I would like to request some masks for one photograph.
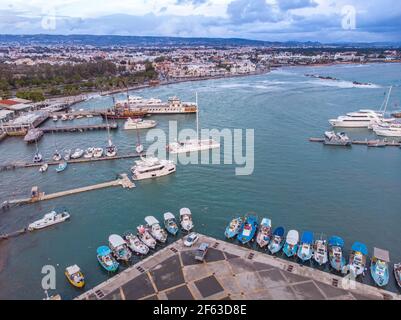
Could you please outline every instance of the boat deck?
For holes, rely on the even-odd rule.
[[[310,299],[332,300],[336,299],[353,300],[400,299],[399,295],[356,282],[353,290],[342,284],[343,278],[314,269],[293,263],[259,252],[227,242],[201,235],[196,247],[202,242],[207,242],[210,246],[204,263],[194,260],[195,248],[185,248],[182,240],[178,240],[143,260],[76,298],[78,300],[140,300],[175,300],[210,299],[214,300],[267,299],[301,300]]]

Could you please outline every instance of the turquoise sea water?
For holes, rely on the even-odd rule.
[[[72,215],[70,221],[48,229],[0,242],[0,298],[41,299],[44,295],[41,285],[41,267],[49,263],[57,268],[57,292],[65,299],[73,298],[80,293],[69,285],[63,274],[66,266],[77,263],[83,270],[87,278],[87,290],[108,278],[98,265],[95,253],[97,247],[107,243],[108,234],[134,229],[148,215],[154,215],[161,221],[163,212],[171,211],[177,215],[180,207],[188,207],[192,210],[197,231],[223,239],[225,226],[233,215],[253,211],[260,217],[271,217],[274,226],[283,225],[286,229],[309,230],[329,236],[335,234],[345,238],[347,251],[355,240],[366,243],[371,254],[374,246],[389,250],[392,262],[401,262],[400,234],[401,226],[401,150],[397,148],[378,149],[355,146],[349,149],[326,147],[320,144],[307,142],[309,137],[320,137],[329,127],[327,119],[363,108],[380,108],[388,85],[395,85],[388,109],[394,109],[401,99],[401,64],[354,65],[322,67],[286,68],[258,76],[187,83],[145,89],[132,94],[163,99],[176,95],[187,101],[193,101],[197,91],[201,108],[201,126],[207,128],[253,128],[255,132],[255,170],[251,176],[235,176],[235,165],[178,165],[176,174],[150,181],[140,181],[134,190],[111,188],[16,208],[0,213],[0,233],[14,231],[41,217],[55,207],[66,206]],[[72,165],[64,172],[57,175],[53,166],[43,175],[36,169],[23,169],[0,173],[0,201],[27,196],[34,184],[47,193],[112,180],[120,173],[129,172],[133,159]],[[106,145],[106,132],[99,132],[48,134],[39,142],[40,151],[48,158],[53,152],[56,144],[59,149]],[[31,160],[36,146],[26,144],[19,138],[8,138],[0,144],[0,163],[6,163],[17,160]],[[119,130],[111,133],[113,140],[119,148],[120,153],[132,152],[136,142],[136,132]],[[179,120],[179,128],[195,128],[195,115],[153,116],[159,123],[158,128],[168,130],[168,120]],[[103,97],[82,103],[73,108],[101,109],[111,104],[111,98]],[[331,76],[345,80],[338,83],[304,77],[305,72]],[[346,131],[354,139],[375,137],[367,128]],[[374,87],[358,88],[351,84],[355,81],[375,83]],[[73,120],[77,123],[96,123],[102,120],[94,118]],[[397,290],[393,276],[387,289]],[[362,281],[372,283],[368,273]],[[140,139],[145,142],[145,130]],[[50,119],[45,125],[54,125]]]

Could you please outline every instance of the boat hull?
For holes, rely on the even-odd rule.
[[[389,281],[389,271],[387,266],[383,274],[378,273],[377,267],[375,263],[372,263],[370,270],[371,271],[371,275],[376,285],[380,287],[383,287],[387,285]]]
[[[85,286],[85,282],[84,280],[80,281],[81,282],[76,282],[72,279],[71,278],[66,271],[65,274],[67,278],[67,279],[71,285],[77,288],[83,288]],[[81,272],[80,275],[82,278],[83,279],[83,275]]]
[[[291,246],[287,243],[286,242],[283,248],[283,251],[288,258],[292,257],[296,255],[298,249],[298,245]]]

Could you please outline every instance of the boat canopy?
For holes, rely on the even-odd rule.
[[[263,218],[261,222],[261,226],[264,226],[271,227],[271,220],[267,218]]]
[[[274,230],[273,234],[274,236],[278,236],[283,237],[284,235],[285,230],[284,229],[283,227],[278,227]]]
[[[332,236],[329,240],[329,245],[332,246],[344,247],[344,240],[340,237],[336,236]]]
[[[175,218],[175,217],[171,212],[167,212],[165,213],[164,214],[164,220],[176,219]]]
[[[76,265],[72,265],[74,266],[70,266],[66,268],[66,273],[67,271],[68,275],[72,275],[76,273],[80,272],[80,268]]]
[[[109,247],[107,246],[101,246],[97,248],[97,254],[103,256],[110,254],[111,254],[111,251]]]
[[[311,244],[313,243],[313,233],[309,231],[304,231],[306,232],[303,232],[301,241],[302,243]]]
[[[365,244],[359,242],[355,242],[352,246],[352,250],[355,251],[361,252],[363,255],[367,255],[368,254],[368,250]]]
[[[294,230],[290,230],[287,235],[286,240],[287,243],[291,245],[296,245],[298,243],[299,239],[299,235],[298,231]]]
[[[191,212],[189,208],[181,208],[180,211],[180,216],[187,215],[191,215]]]
[[[146,223],[150,226],[157,224],[159,224],[159,221],[153,216],[146,216],[148,217],[144,217],[146,218],[144,219]]]
[[[375,247],[374,250],[374,257],[385,262],[390,262],[389,252],[386,250],[380,249]]]
[[[109,240],[110,245],[115,248],[122,245],[126,244],[126,243],[122,237],[116,234],[111,234],[113,235],[110,235],[108,240]]]

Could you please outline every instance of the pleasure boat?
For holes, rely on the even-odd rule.
[[[45,163],[39,168],[39,172],[43,173],[47,171],[48,169],[48,165],[49,164]]]
[[[62,159],[62,155],[56,150],[54,154],[53,155],[52,159],[55,161],[60,161]]]
[[[313,254],[313,233],[309,231],[305,231],[302,235],[299,248],[298,249],[297,255],[299,259],[303,262],[305,262],[311,259]]]
[[[70,283],[75,287],[79,288],[83,288],[85,284],[85,279],[83,274],[81,270],[77,265],[72,265],[74,266],[70,266],[65,269],[65,275]]]
[[[377,122],[385,120],[383,113],[365,109],[366,110],[360,110],[357,112],[351,112],[346,114],[346,116],[340,116],[336,119],[330,119],[329,122],[333,127],[348,128],[367,128],[371,125]]]
[[[64,113],[61,117],[61,120],[64,121],[68,120],[68,116],[65,114]]]
[[[236,217],[230,221],[230,224],[226,227],[225,234],[226,238],[231,239],[237,236],[241,229],[244,221],[242,217]]]
[[[62,163],[61,161],[56,169],[56,173],[57,171],[58,173],[64,171],[67,167],[68,165],[66,161],[62,161]]]
[[[105,155],[108,157],[115,157],[117,154],[117,147],[114,145],[110,145],[105,148]]]
[[[120,236],[116,234],[111,234],[108,239],[109,243],[109,246],[113,253],[113,254],[117,260],[122,260],[120,261],[128,262],[132,256],[131,253],[128,248],[127,244],[124,239]]]
[[[103,156],[103,150],[104,152],[103,148],[94,148],[93,155],[94,158],[99,158]]]
[[[282,227],[278,227],[273,231],[272,238],[269,245],[268,246],[268,250],[272,253],[270,254],[274,254],[278,252],[282,249],[284,242],[284,237],[285,229]]]
[[[167,235],[166,231],[162,228],[161,227],[159,222],[155,217],[151,216],[147,216],[146,218],[145,216],[145,222],[146,222],[152,236],[154,238],[158,241],[162,243],[165,243],[167,239]]]
[[[62,213],[57,213],[56,211],[52,211],[52,212],[45,214],[43,218],[36,221],[30,224],[29,223],[28,230],[31,230],[30,231],[42,229],[65,221],[70,218],[70,214],[66,211],[60,212]]]
[[[107,246],[102,246],[97,248],[97,259],[100,264],[106,271],[111,272],[115,272],[118,270],[119,264],[113,257],[111,249]]]
[[[263,218],[260,224],[258,232],[256,237],[256,241],[260,248],[264,248],[265,247],[269,244],[271,236],[271,220],[267,218]]]
[[[36,152],[33,158],[33,162],[36,163],[42,162],[43,158],[41,154],[38,152]]]
[[[139,236],[134,235],[132,232],[128,231],[123,236],[129,247],[133,252],[137,254],[144,255],[148,254],[149,250],[149,248],[142,242],[140,240],[138,237]]]
[[[189,232],[193,229],[194,225],[192,219],[192,214],[189,208],[181,208],[180,211],[180,222],[182,230]]]
[[[164,213],[164,225],[167,231],[171,234],[175,236],[178,232],[179,229],[174,215],[170,212],[166,212],[168,213]]]
[[[315,240],[313,251],[313,257],[314,261],[318,263],[320,266],[325,265],[328,261],[328,254],[327,241],[324,239],[319,239]]]
[[[336,146],[351,146],[352,144],[352,142],[350,138],[343,132],[338,133],[326,131],[325,134],[325,138],[324,143],[325,145]]]
[[[70,149],[66,149],[65,151],[64,149],[64,155],[63,157],[65,161],[69,161],[71,157],[71,151]]]
[[[381,129],[377,128],[373,129],[376,135],[380,136],[391,137],[401,137],[401,128],[394,128],[388,127],[390,128],[385,128]]]
[[[346,262],[345,258],[343,254],[344,240],[341,238],[337,236],[333,236],[329,239],[328,243],[329,249],[329,254],[330,266],[335,270],[339,272],[343,272]]]
[[[388,265],[390,261],[389,252],[386,250],[375,248],[374,249],[373,258],[372,258],[370,267],[371,275],[376,284],[380,287],[386,286],[388,284],[389,280],[389,269]]]
[[[351,274],[355,278],[364,273],[366,266],[367,257],[368,253],[368,250],[365,244],[359,242],[355,242],[352,246],[350,255],[349,260],[349,265]]]
[[[74,115],[69,115],[68,118],[68,120],[74,120],[75,116],[74,118]]]
[[[56,115],[55,114],[52,118],[54,122],[57,122],[58,120],[58,116]]]
[[[296,255],[298,249],[299,235],[298,231],[296,230],[291,230],[287,233],[286,240],[286,241],[283,248],[283,251],[287,257],[292,257]]]
[[[240,231],[237,236],[238,241],[242,244],[246,244],[250,242],[254,237],[256,233],[258,225],[258,220],[257,216],[253,215],[248,215],[246,218],[244,223]]]
[[[144,225],[141,225],[137,227],[138,234],[137,232],[137,234],[139,238],[145,245],[151,249],[155,249],[157,243],[156,242],[156,241],[151,235],[148,230]]]
[[[84,150],[78,148],[71,154],[71,158],[73,159],[77,159],[83,156],[84,152]]]
[[[93,157],[94,153],[94,149],[93,147],[89,147],[91,148],[87,148],[85,151],[84,156],[85,159],[89,159]]]
[[[135,161],[136,165],[131,168],[131,172],[133,173],[133,180],[140,180],[160,177],[174,173],[176,170],[176,166],[173,161],[165,160],[160,160],[155,157],[141,157],[141,160]]]
[[[394,264],[394,275],[397,283],[400,288],[401,288],[401,263],[397,263],[399,264]]]
[[[155,127],[157,124],[157,122],[153,120],[144,120],[141,118],[131,119],[133,118],[128,118],[124,124],[124,130],[130,130],[147,129]]]

